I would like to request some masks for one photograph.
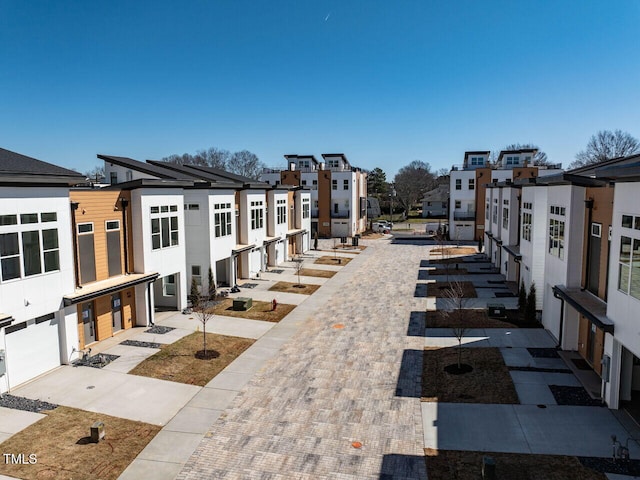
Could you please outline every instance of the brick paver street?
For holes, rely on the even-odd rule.
[[[408,332],[411,312],[425,310],[425,298],[415,297],[420,260],[428,258],[426,245],[395,245],[384,239],[374,242],[292,314],[300,315],[300,329],[264,367],[258,372],[207,434],[178,477],[183,480],[209,478],[257,478],[261,479],[320,478],[358,479],[369,478],[426,478],[423,453],[424,446],[419,395],[423,337]],[[361,448],[354,448],[352,442],[361,442]]]

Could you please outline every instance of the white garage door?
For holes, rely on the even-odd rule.
[[[332,227],[332,237],[344,237],[348,236],[349,230],[349,225],[347,221],[343,221],[345,222],[333,222]]]
[[[256,249],[251,251],[249,255],[249,261],[250,265],[249,268],[249,272],[250,278],[255,278],[256,274],[261,271],[262,259],[262,254],[260,249]]]
[[[58,319],[43,318],[37,323],[30,324],[26,328],[14,329],[23,326],[24,322],[14,326],[6,327],[5,332],[7,371],[9,387],[13,388],[27,381],[60,365],[59,339],[58,332]]]
[[[474,240],[474,223],[469,224],[455,224],[454,230],[450,231],[450,236],[451,240]]]

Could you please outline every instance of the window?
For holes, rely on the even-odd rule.
[[[455,189],[457,190],[461,190],[462,188],[462,180],[460,179],[456,179],[455,182]]]
[[[460,209],[461,207],[461,201],[459,200],[455,200],[455,209]]]
[[[310,217],[310,201],[307,197],[302,200],[302,218],[305,219]]]
[[[302,180],[301,183],[302,186],[306,186],[307,184],[307,180]]]
[[[111,172],[110,173],[110,184],[116,184],[118,183],[117,172],[113,171]]]
[[[18,233],[10,233],[0,235],[0,260],[2,275],[2,280],[5,281],[21,277],[20,276],[20,256],[18,240]]]
[[[340,160],[327,160],[327,166],[330,168],[338,168],[340,165]]]
[[[170,214],[178,210],[177,205],[151,207],[150,210],[152,215],[151,220],[152,250],[171,247],[178,245],[179,239],[178,216]]]
[[[519,157],[515,156],[508,156],[510,157],[506,157],[506,165],[518,165],[519,163]]]
[[[509,208],[507,207],[503,207],[502,212],[502,227],[503,229],[507,229],[508,228],[509,218]]]
[[[120,228],[120,221],[118,220],[114,220],[110,221],[106,221],[105,223],[105,227],[106,231],[112,231],[119,230]]]
[[[231,202],[226,203],[217,203],[213,205],[214,215],[214,233],[215,237],[220,237],[227,236],[232,234],[232,217]]]
[[[122,274],[121,245],[120,224],[120,220],[111,220],[105,222],[107,253],[108,274],[111,277]]]
[[[548,250],[550,254],[556,256],[561,259],[565,258],[564,257],[564,236],[565,222],[560,220],[554,219],[553,218],[549,220],[549,245]]]
[[[287,219],[286,210],[286,200],[282,199],[283,200],[277,200],[277,208],[276,213],[277,211],[276,222],[277,224],[281,224],[286,223]]]
[[[490,205],[488,201],[485,205],[485,219],[488,220],[489,220],[490,216]]]
[[[471,165],[480,166],[480,165],[484,165],[484,161],[483,157],[471,157]]]
[[[251,229],[253,230],[263,228],[264,224],[264,216],[263,201],[251,201]]]
[[[78,235],[93,233],[93,223],[82,223],[77,225]]]
[[[201,271],[201,267],[198,265],[192,265],[191,270],[192,281],[195,281],[195,284],[199,287],[201,287],[202,283]]]
[[[530,212],[522,212],[522,237],[524,240],[531,241],[531,235],[532,215]]]
[[[469,179],[468,184],[469,191],[470,190],[474,190],[475,188],[475,179]]]
[[[640,300],[640,239],[622,236],[621,240],[619,260],[618,288],[622,293],[629,294],[635,298]]]
[[[592,223],[591,228],[591,235],[595,237],[601,238],[602,225],[598,223]]]
[[[78,237],[79,268],[80,272],[80,279],[81,283],[88,283],[96,280],[95,252],[94,237],[94,227],[93,223],[82,223],[77,225]]]
[[[185,210],[195,211],[199,211],[200,207],[200,205],[198,204],[185,204]]]
[[[343,190],[348,190],[349,188],[349,181],[348,179],[344,179],[343,182]]]
[[[622,227],[625,228],[632,228],[633,222],[633,216],[629,215],[622,215]]]
[[[497,224],[498,206],[496,205],[493,206],[492,218],[492,222],[493,224]]]
[[[312,184],[313,186],[317,186],[318,185],[318,181],[319,180],[316,179],[312,180]]]
[[[338,203],[334,203],[334,213],[337,214],[339,213],[339,205]]]
[[[334,179],[332,181],[332,190],[337,190],[337,181],[338,180]]]
[[[58,228],[39,229],[39,224],[41,220],[46,223],[57,222],[57,212],[39,213],[30,213],[15,215],[5,215],[0,217],[0,224],[4,226],[11,225],[16,225],[19,217],[21,225],[28,225],[28,227],[15,227],[18,231],[0,234],[0,280],[5,281],[60,270]],[[52,227],[56,225],[46,225]]]

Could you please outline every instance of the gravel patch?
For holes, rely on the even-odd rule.
[[[560,358],[559,353],[558,355],[557,349],[553,348],[527,348],[530,355],[535,358]]]
[[[581,464],[588,468],[604,473],[611,473],[636,477],[640,476],[640,460],[632,459],[625,461],[619,460],[615,462],[610,458],[590,457],[577,457]]]
[[[158,334],[165,334],[175,329],[176,328],[164,326],[161,326],[157,325],[152,327],[145,331],[145,333]]]
[[[126,340],[120,343],[120,345],[139,347],[153,348],[157,349],[161,348],[162,344],[154,342],[149,342],[133,340]]]
[[[548,385],[558,405],[589,406],[603,406],[602,400],[593,399],[583,387],[552,385]]]
[[[73,362],[73,366],[84,366],[101,369],[113,361],[120,357],[118,355],[108,354],[104,353],[100,353],[90,357],[87,359],[80,359]]]
[[[13,409],[37,413],[47,410],[52,410],[58,407],[58,405],[39,400],[34,400],[23,397],[15,396],[8,394],[0,395],[0,406]]]

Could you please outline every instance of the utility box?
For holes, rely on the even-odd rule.
[[[506,309],[504,304],[494,303],[496,304],[487,304],[488,314],[489,317],[499,318],[503,318],[506,317]]]
[[[240,297],[233,299],[233,310],[236,311],[246,311],[252,308],[252,299],[248,297]]]
[[[96,420],[90,429],[90,435],[92,443],[99,443],[100,440],[104,439],[105,435],[104,423]]]

